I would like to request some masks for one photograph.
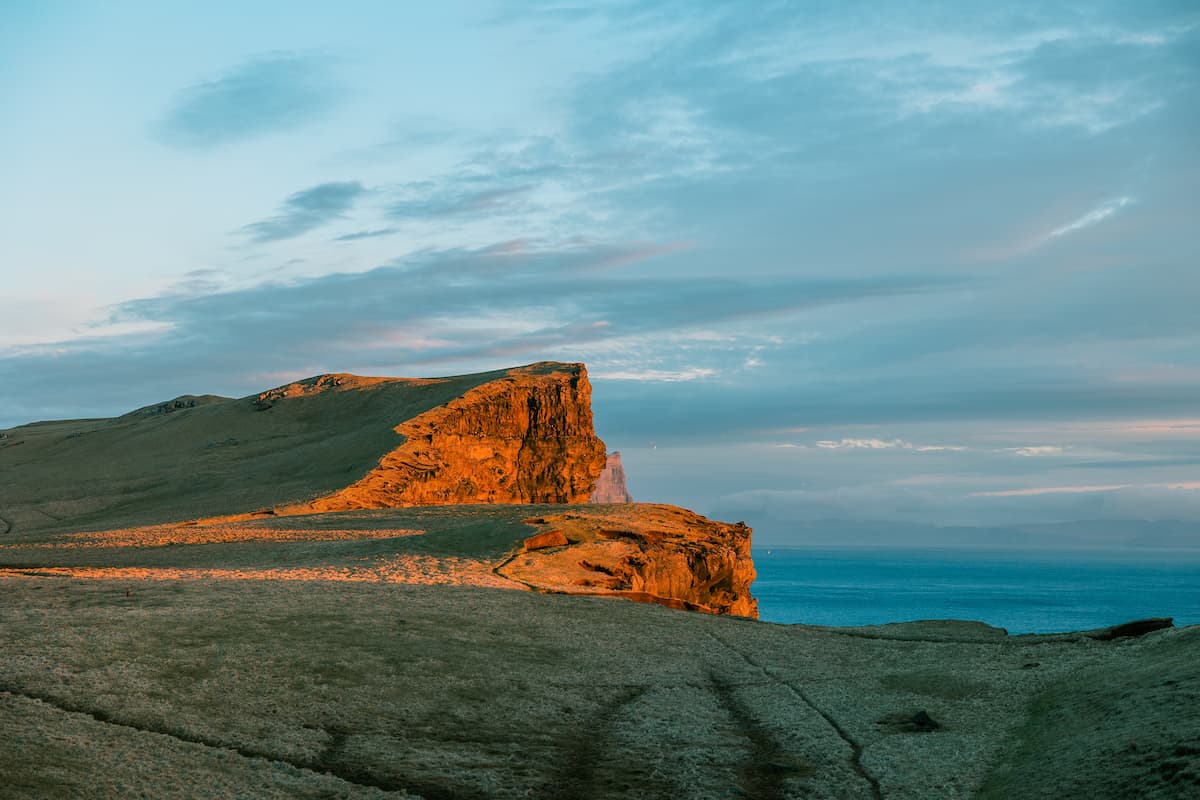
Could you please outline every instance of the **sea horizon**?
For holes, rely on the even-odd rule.
[[[1101,628],[1138,618],[1173,617],[1176,626],[1200,624],[1200,549],[1098,548],[1071,550],[1045,548],[927,547],[844,545],[754,547],[752,553],[758,576],[750,589],[759,602],[760,619],[767,622],[850,627],[935,619],[975,620],[1007,630],[1010,634],[1053,633]]]

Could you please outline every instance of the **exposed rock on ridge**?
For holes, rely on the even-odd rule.
[[[596,482],[590,498],[590,503],[629,503],[634,502],[626,487],[625,476],[619,452],[615,451],[608,454],[605,466]]]

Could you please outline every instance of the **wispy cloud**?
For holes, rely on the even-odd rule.
[[[263,243],[293,238],[342,217],[367,190],[358,182],[331,182],[317,185],[293,194],[286,199],[277,215],[245,226],[241,230],[252,243]]]
[[[1062,455],[1064,452],[1064,448],[1060,446],[1024,446],[1026,447],[1006,448],[1006,451],[1022,457],[1037,457]]]
[[[1114,484],[1110,485],[1098,485],[1037,487],[994,491],[974,492],[967,495],[973,497],[1023,497],[1053,494],[1077,494],[1101,492],[1110,492],[1130,488],[1131,484]]]
[[[631,381],[668,382],[691,381],[713,377],[716,373],[715,369],[694,367],[674,370],[648,369],[644,370],[608,370],[602,369],[595,371],[594,377],[601,379]]]
[[[817,447],[823,449],[856,449],[879,450],[909,450],[919,452],[964,451],[967,447],[944,445],[917,445],[900,439],[886,440],[875,438],[843,438],[839,440],[824,440],[816,442]]]
[[[159,138],[168,144],[186,148],[209,148],[269,133],[291,129],[319,118],[337,105],[345,93],[332,72],[332,62],[326,57],[294,54],[275,54],[258,58],[236,66],[220,77],[189,86],[179,91],[158,126]]]
[[[1109,218],[1134,201],[1132,197],[1122,196],[1106,202],[1095,208],[1069,223],[1051,231],[1046,238],[1051,239],[1066,235],[1095,225]]]
[[[396,220],[480,215],[514,211],[520,207],[520,201],[535,187],[527,184],[512,186],[495,186],[480,189],[476,187],[446,184],[439,187],[428,185],[407,188],[405,196],[390,203],[386,209],[387,216]]]
[[[398,233],[400,229],[393,227],[388,228],[364,230],[341,235],[334,237],[334,241],[347,242],[389,236]]]
[[[973,492],[968,497],[1027,497],[1060,494],[1082,494],[1116,492],[1123,490],[1134,489],[1145,492],[1188,492],[1200,490],[1200,481],[1133,484],[1085,485],[1071,486],[1032,487],[1006,490]]]

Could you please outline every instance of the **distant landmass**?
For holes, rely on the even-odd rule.
[[[1200,523],[1178,520],[1090,520],[998,526],[939,526],[901,521],[795,520],[743,508],[721,507],[711,513],[727,519],[753,519],[758,546],[870,546],[1070,550],[1099,549],[1200,549]]]

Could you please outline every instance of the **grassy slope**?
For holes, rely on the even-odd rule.
[[[493,372],[428,382],[385,382],[350,391],[330,391],[290,400],[264,411],[256,410],[252,397],[217,401],[161,415],[128,415],[114,419],[41,423],[8,430],[8,438],[0,441],[0,516],[13,525],[12,539],[45,531],[125,526],[249,511],[283,502],[308,498],[346,486],[370,470],[384,454],[402,442],[392,429],[398,424],[505,373]]]

